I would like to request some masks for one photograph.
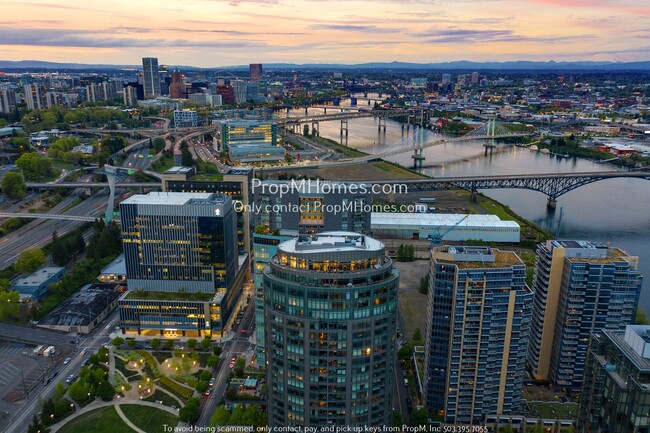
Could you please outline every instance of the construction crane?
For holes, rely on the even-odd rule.
[[[431,240],[429,248],[431,251],[433,247],[442,245],[442,241],[443,237],[452,231],[471,215],[469,214],[465,215],[451,227],[447,228],[443,231],[441,231],[439,225],[435,230],[435,231],[430,233],[426,238]]]

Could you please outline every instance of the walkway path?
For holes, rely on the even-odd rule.
[[[116,409],[121,418],[124,419],[127,424],[137,432],[143,432],[134,426],[123,417],[124,414],[119,410],[118,406],[122,404],[135,404],[143,406],[147,406],[166,411],[178,417],[178,411],[166,406],[155,403],[139,400],[122,398],[106,402],[100,400],[96,400],[74,413],[73,415],[55,424],[50,427],[50,433],[55,433],[66,424],[81,415],[96,409],[112,406],[116,406]]]
[[[138,433],[148,433],[140,429],[131,422],[122,411],[120,407],[120,405],[115,405],[115,409],[117,413],[120,417],[127,425],[129,427],[134,430]]]

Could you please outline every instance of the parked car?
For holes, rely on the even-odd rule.
[[[63,361],[63,364],[66,365],[71,361],[71,358],[69,357],[67,358]]]

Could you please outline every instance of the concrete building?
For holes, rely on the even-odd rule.
[[[611,248],[607,245],[581,241],[563,241],[553,240],[538,245],[533,283],[534,303],[528,361],[534,375],[538,380],[548,380],[557,387],[577,391],[581,386],[589,336],[593,332],[604,330],[620,330],[633,321],[637,309],[642,282],[642,278],[638,271],[638,257],[629,256],[619,248]]]
[[[21,294],[21,298],[29,298],[38,302],[40,302],[49,290],[49,285],[54,284],[61,281],[67,270],[63,267],[42,267],[37,270],[28,276],[15,281],[13,289],[17,291]]]
[[[515,253],[482,247],[462,247],[442,246],[432,249],[425,340],[425,402],[428,409],[443,417],[444,422],[456,425],[481,425],[486,415],[500,415],[517,414],[520,409],[531,313],[532,293],[525,283],[526,266]]]
[[[103,283],[126,283],[126,263],[124,259],[124,254],[120,254],[118,257],[101,270],[98,280]]]
[[[373,236],[403,239],[425,239],[436,232],[443,233],[449,229],[454,228],[443,236],[443,241],[452,241],[481,240],[487,242],[512,242],[516,243],[520,241],[520,225],[513,221],[501,221],[497,215],[481,215],[422,213],[399,213],[373,212],[371,216],[371,228]]]
[[[234,104],[241,104],[246,102],[246,82],[242,80],[234,79],[229,81],[233,91]]]
[[[278,230],[290,233],[299,233],[312,234],[327,230],[337,229],[365,233],[370,231],[371,214],[368,210],[372,203],[372,195],[369,185],[349,182],[338,182],[313,180],[294,180],[290,181],[262,181],[256,184],[256,224],[268,227],[271,231]]]
[[[144,98],[154,98],[162,95],[160,81],[158,58],[147,57],[142,59],[143,64],[144,90]]]
[[[225,332],[235,306],[241,295],[241,288],[249,267],[247,254],[238,257],[236,243],[236,217],[230,197],[207,193],[178,193],[163,192],[132,196],[121,203],[120,207],[127,280],[129,291],[120,300],[120,323],[125,331],[158,335],[177,332],[185,336],[220,336]]]
[[[176,69],[172,74],[171,78],[171,82],[169,87],[170,89],[170,97],[173,99],[179,99],[185,97],[185,85],[183,82],[183,76],[181,72]]]
[[[28,110],[32,110],[36,109],[40,110],[45,107],[44,94],[43,90],[40,85],[36,84],[27,84],[23,86],[24,94],[24,99],[27,106]]]
[[[174,127],[196,127],[198,124],[198,113],[194,110],[185,109],[181,110],[174,110]]]
[[[119,298],[121,294],[117,289],[116,284],[88,284],[58,306],[44,318],[38,322],[38,327],[68,333],[88,334],[117,307]]]
[[[650,325],[629,325],[623,330],[604,330],[592,334],[587,357],[578,418],[578,428],[582,431],[596,433],[637,433],[650,431]]]
[[[278,131],[276,122],[260,121],[226,121],[221,124],[221,147],[223,151],[228,151],[232,146],[243,145],[256,145],[277,146],[278,142]]]
[[[349,232],[326,232],[318,235],[300,237],[278,245],[277,253],[264,271],[265,319],[267,357],[268,419],[270,427],[305,426],[313,427],[342,426],[361,427],[390,425],[392,417],[397,295],[399,276],[385,252],[383,244],[367,236]]]
[[[249,77],[251,82],[259,82],[262,76],[263,72],[262,64],[250,64],[249,67]]]
[[[232,199],[237,216],[237,238],[238,254],[251,253],[251,238],[250,234],[252,229],[251,212],[253,201],[253,169],[240,167],[230,167],[226,173],[213,175],[197,175],[194,167],[185,167],[177,166],[171,168],[163,173],[162,180],[163,191],[175,192],[212,193],[227,195]]]
[[[14,89],[7,86],[0,86],[0,113],[9,114],[15,110],[16,102],[16,93]]]

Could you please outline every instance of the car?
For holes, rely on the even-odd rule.
[[[404,381],[404,385],[407,386],[408,386],[408,379],[405,378]]]
[[[212,377],[209,382],[209,386],[214,386],[214,385],[216,381],[217,380],[213,377]]]
[[[232,360],[229,364],[229,368],[232,369],[234,368],[235,364],[234,360],[233,362]]]
[[[235,362],[237,359],[236,355],[235,357],[234,355],[231,359],[232,362]]]
[[[49,378],[50,378],[50,380],[54,379],[57,375],[59,373],[55,371],[55,372],[52,373]]]
[[[66,365],[71,361],[71,358],[69,357],[67,358],[63,361],[63,364]]]
[[[207,390],[202,394],[205,396],[210,396],[210,395],[212,391],[213,390],[209,389]]]
[[[80,341],[78,340],[76,340],[76,339],[74,340],[70,340],[70,344],[76,344]]]
[[[74,374],[70,374],[70,376],[69,374],[66,380],[66,383],[69,384],[73,382],[75,378]]]
[[[50,378],[46,378],[43,382],[43,386],[47,386],[50,382],[51,380]]]

